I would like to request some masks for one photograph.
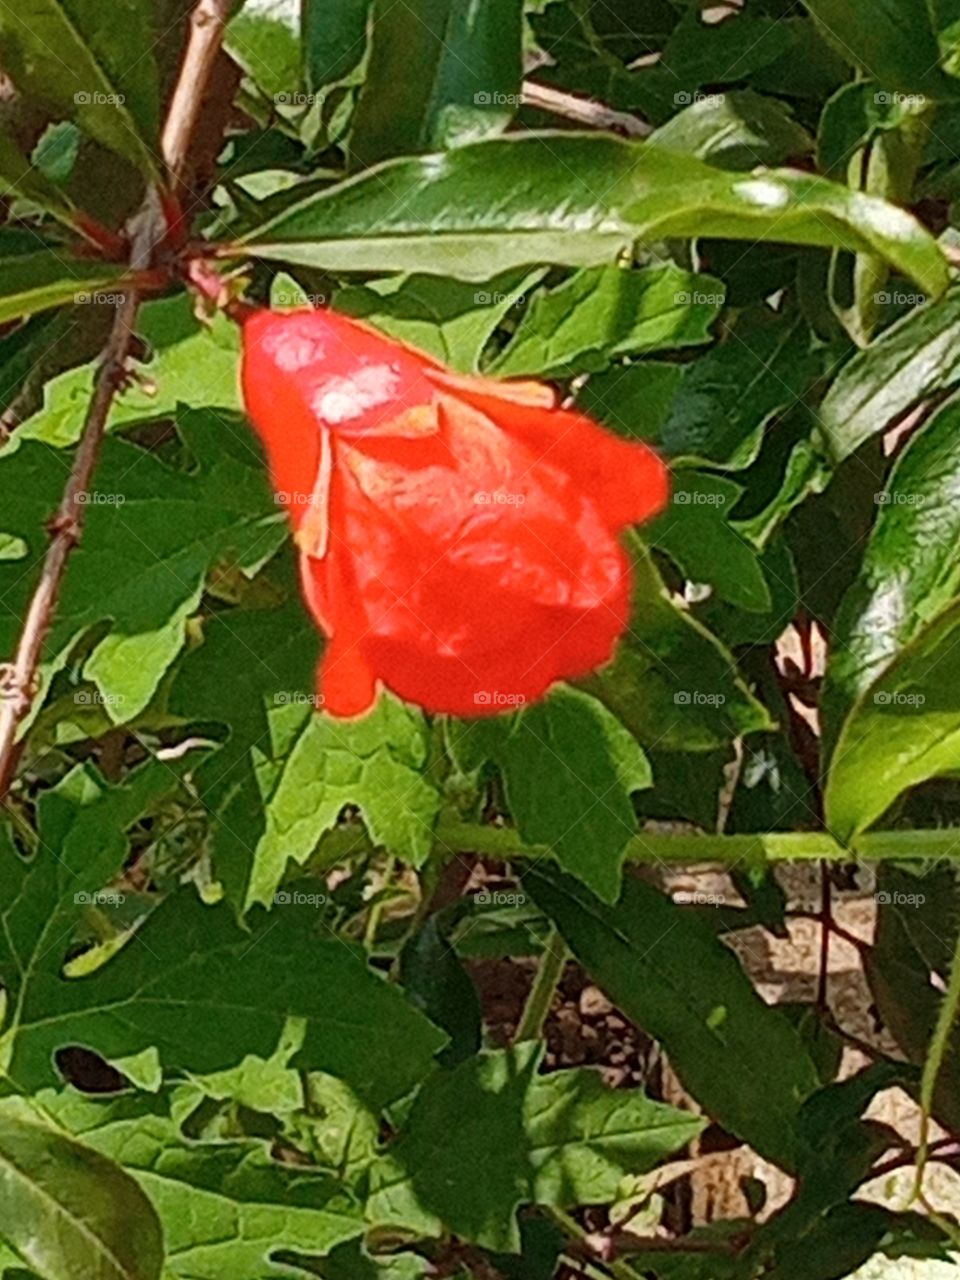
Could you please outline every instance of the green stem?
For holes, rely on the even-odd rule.
[[[636,863],[703,862],[762,865],[782,861],[827,861],[943,859],[960,860],[960,828],[877,831],[859,835],[844,845],[825,832],[781,832],[731,835],[642,833],[631,839],[626,848],[626,860]],[[525,844],[514,828],[447,821],[442,821],[437,830],[437,849],[453,853],[471,853],[504,861],[549,856],[550,850],[546,846]],[[323,838],[308,867],[312,873],[323,871],[345,858],[371,854],[377,849],[361,829],[337,829]]]
[[[514,1039],[515,1043],[539,1039],[558,985],[564,970],[568,954],[565,943],[557,928],[552,928],[546,939],[534,982],[525,1005]]]
[[[922,1184],[929,1151],[929,1130],[936,1084],[945,1058],[950,1037],[960,1010],[960,931],[958,931],[953,954],[946,993],[940,1007],[936,1024],[929,1046],[922,1074],[920,1095],[921,1111],[920,1139],[918,1148],[914,1189],[914,1197],[922,1196]]]

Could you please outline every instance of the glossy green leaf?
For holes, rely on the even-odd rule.
[[[303,57],[299,34],[296,25],[279,16],[248,6],[236,13],[228,25],[225,40],[226,48],[260,90],[278,107],[290,105],[302,109],[308,103],[303,94]]]
[[[162,1225],[166,1250],[165,1275],[192,1280],[218,1280],[226,1274],[233,1280],[264,1280],[290,1274],[270,1256],[285,1251],[319,1255],[363,1232],[362,1212],[336,1180],[319,1171],[300,1168],[272,1159],[261,1141],[240,1141],[197,1144],[187,1142],[165,1111],[166,1101],[128,1095],[113,1101],[94,1101],[70,1091],[58,1095],[45,1090],[38,1098],[55,1119],[96,1152],[122,1163],[130,1180],[135,1180]]]
[[[702,1126],[699,1118],[647,1098],[641,1091],[608,1089],[593,1070],[563,1071],[543,1077],[536,1074],[543,1047],[532,1043],[505,1050],[483,1052],[449,1071],[436,1072],[422,1087],[403,1132],[373,1170],[368,1215],[374,1223],[399,1225],[434,1235],[446,1229],[486,1247],[515,1253],[521,1246],[515,1211],[524,1202],[561,1208],[610,1199],[625,1172],[642,1173],[694,1138]]]
[[[479,285],[425,275],[389,278],[362,286],[349,286],[338,291],[332,301],[335,309],[372,324],[391,337],[424,351],[457,370],[467,373],[478,372],[484,351],[492,335],[512,308],[523,305],[543,272],[513,271]]]
[[[618,357],[709,342],[711,324],[718,317],[724,303],[724,288],[721,281],[667,264],[634,272],[613,266],[582,270],[558,288],[536,295],[525,313],[511,342],[491,368],[495,374],[506,377],[529,374],[551,377],[604,370]]]
[[[367,73],[355,115],[350,147],[354,167],[366,167],[393,156],[435,150],[474,141],[503,130],[515,114],[521,94],[522,0],[488,0],[480,6],[465,0],[408,0],[404,4],[373,0],[371,45]]]
[[[897,462],[884,489],[876,491],[877,515],[857,579],[846,595],[835,620],[827,674],[821,704],[828,747],[835,741],[844,716],[855,702],[899,655],[960,595],[960,564],[956,552],[960,534],[960,403],[953,401],[938,412],[907,445]]]
[[[653,133],[649,141],[660,147],[694,155],[722,169],[751,170],[760,165],[777,165],[809,154],[813,149],[813,141],[808,133],[793,117],[788,108],[776,99],[746,90],[736,90],[723,93],[701,94]]]
[[[669,598],[651,557],[636,545],[634,606],[630,627],[611,663],[581,685],[611,709],[643,746],[666,751],[710,751],[727,745],[735,736],[772,727],[768,714],[747,689],[729,653],[711,634]]]
[[[604,136],[549,133],[476,143],[446,155],[393,161],[304,200],[245,236],[235,251],[338,271],[419,271],[480,280],[516,266],[547,262],[576,266],[605,265],[639,241],[656,241],[668,236],[709,236],[837,247],[876,254],[936,296],[947,285],[946,263],[934,240],[910,215],[882,201],[806,175],[782,170],[748,176],[721,172],[692,157]]]
[[[552,845],[561,864],[606,900],[614,900],[618,896],[625,845],[637,828],[631,795],[651,785],[650,765],[635,738],[599,701],[577,690],[560,686],[541,703],[516,714],[474,723],[466,731],[473,749],[495,761],[503,772],[508,808],[525,842]]]
[[[954,98],[959,88],[939,67],[939,49],[926,0],[878,0],[867,8],[855,0],[808,0],[808,6],[825,37],[842,57],[886,89],[928,95],[934,98]]]
[[[158,126],[159,96],[151,7],[143,0],[117,0],[106,23],[99,0],[21,0],[0,10],[0,41],[4,49],[4,68],[19,89],[75,119],[85,132],[130,161],[148,177],[156,177],[159,166]]]
[[[912,642],[902,646],[894,659],[856,700],[840,730],[830,763],[825,796],[826,818],[832,833],[843,842],[872,826],[908,788],[960,768],[960,604],[954,603],[921,631]]]
[[[23,318],[53,307],[85,303],[101,298],[109,302],[118,302],[122,296],[122,281],[128,273],[124,266],[74,258],[60,250],[40,250],[32,253],[0,259],[0,323]]]
[[[834,459],[840,462],[866,441],[892,424],[894,420],[925,398],[954,384],[960,377],[960,291],[951,292],[940,301],[913,311],[888,329],[842,368],[826,395],[819,412],[823,432]]]
[[[817,1071],[802,1039],[783,1013],[765,1004],[734,956],[708,923],[673,903],[666,895],[639,879],[627,879],[618,905],[606,906],[570,877],[538,867],[523,876],[526,888],[553,919],[578,961],[609,996],[640,1028],[660,1042],[680,1080],[713,1119],[769,1159],[789,1170],[796,1165],[802,1151],[795,1126],[801,1104],[818,1086]]]
[[[679,567],[688,581],[711,586],[719,597],[734,605],[755,613],[765,613],[771,606],[771,595],[755,550],[731,523],[730,515],[742,492],[742,487],[729,479],[703,472],[674,471],[671,499],[665,511],[646,527],[647,542],[667,552]]]
[[[112,1160],[41,1123],[28,1121],[11,1112],[8,1104],[0,1108],[0,1236],[7,1240],[41,1280],[159,1280],[164,1254],[160,1225],[150,1202],[132,1179]]]
[[[622,434],[638,435],[658,445],[673,460],[698,461],[739,471],[756,460],[765,430],[775,415],[792,407],[804,395],[820,368],[820,358],[812,351],[809,330],[797,316],[771,317],[766,308],[748,311],[725,332],[723,340],[690,364],[678,366],[645,361],[590,379],[578,394],[578,401],[592,414]]]
[[[367,48],[367,24],[372,0],[303,0],[301,11],[301,27],[307,82],[310,88],[315,91],[346,77],[360,62]]]

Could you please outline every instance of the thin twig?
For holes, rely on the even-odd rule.
[[[131,285],[120,302],[99,368],[74,461],[59,507],[49,526],[51,538],[39,581],[28,608],[14,661],[0,666],[0,803],[6,800],[19,756],[17,733],[36,696],[37,674],[44,644],[52,623],[70,553],[80,540],[86,507],[85,502],[115,396],[123,384],[141,296],[139,289]],[[230,5],[229,0],[201,0],[192,16],[190,39],[170,105],[162,140],[164,159],[175,180],[182,175],[208,77],[215,58]],[[166,231],[156,192],[152,188],[131,223],[131,273],[145,271],[150,265],[154,249]]]
[[[647,138],[653,131],[653,126],[646,121],[632,114],[615,110],[594,101],[576,96],[530,80],[524,80],[522,87],[523,104],[566,118],[585,126],[609,130],[637,138]]]
[[[199,0],[192,14],[190,36],[175,88],[171,97],[161,137],[162,152],[175,187],[184,180],[191,142],[199,120],[205,91],[219,53],[225,28],[232,6],[232,0]]]

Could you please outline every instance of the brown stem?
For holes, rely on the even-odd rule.
[[[653,132],[653,126],[646,121],[632,114],[615,110],[604,105],[527,79],[522,84],[522,96],[524,105],[536,108],[590,127],[614,131],[635,138],[645,138]]]
[[[137,286],[129,285],[117,312],[99,368],[73,465],[57,511],[50,524],[51,539],[38,584],[29,605],[14,660],[0,667],[0,803],[6,800],[18,760],[17,733],[35,698],[38,668],[56,608],[69,556],[81,536],[88,492],[115,395],[123,383],[141,295]],[[169,172],[178,180],[184,168],[208,76],[220,44],[230,0],[200,0],[193,15],[187,51],[171,101],[162,137],[163,152]],[[155,248],[165,235],[166,227],[158,194],[151,189],[138,213],[130,222],[131,273],[147,271]]]
[[[190,34],[177,82],[170,101],[161,137],[161,147],[175,190],[182,184],[189,156],[190,145],[199,120],[204,94],[220,50],[225,26],[232,7],[232,0],[200,0],[192,12]]]

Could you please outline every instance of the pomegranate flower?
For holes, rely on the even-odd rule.
[[[618,439],[578,413],[556,408],[553,390],[536,382],[501,382],[457,375],[424,354],[329,310],[250,311],[243,321],[243,390],[247,411],[266,448],[275,488],[289,515],[299,550],[304,599],[328,639],[318,678],[325,708],[335,716],[358,716],[372,707],[380,686],[429,710],[467,716],[493,714],[537,700],[558,680],[584,675],[608,661],[628,621],[631,570],[617,537],[622,528],[658,513],[667,498],[667,470],[648,446]]]

